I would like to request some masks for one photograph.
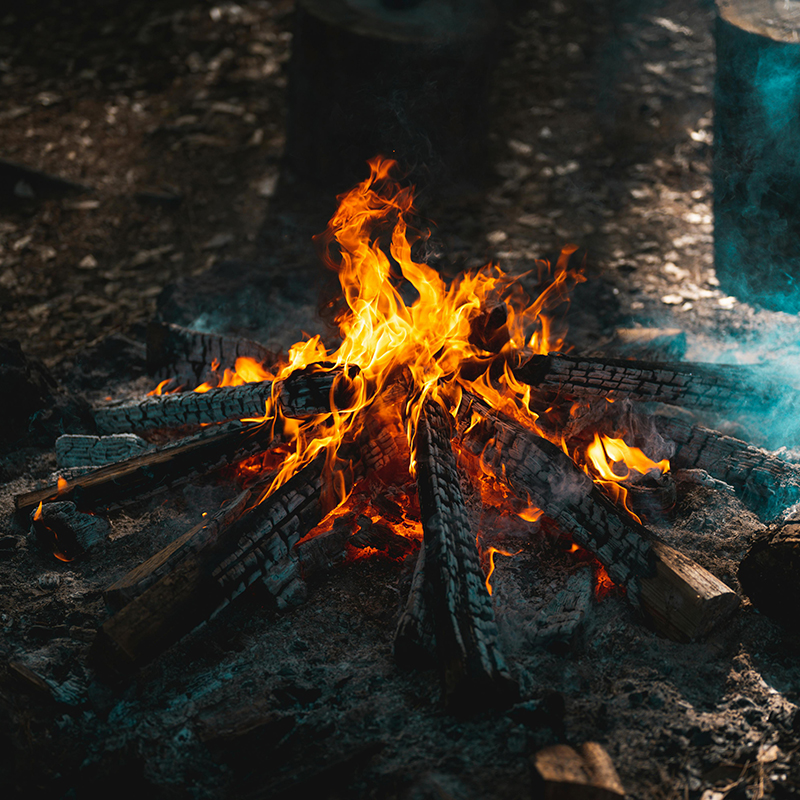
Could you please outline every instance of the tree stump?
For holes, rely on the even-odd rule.
[[[365,161],[379,154],[397,159],[417,185],[452,191],[454,183],[479,185],[487,170],[488,99],[489,80],[496,57],[497,4],[484,0],[469,0],[458,4],[441,0],[298,0],[289,77],[286,164],[291,174],[341,192],[365,176]]]
[[[793,312],[800,310],[800,110],[800,3],[795,0],[717,0],[719,14],[716,25],[717,73],[715,87],[714,169],[715,257],[717,274],[724,290],[748,302],[756,302],[768,308]]]

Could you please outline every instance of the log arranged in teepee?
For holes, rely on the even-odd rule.
[[[771,381],[764,368],[697,363],[636,361],[624,359],[590,358],[555,353],[535,356],[513,371],[519,380],[539,389],[575,397],[604,397],[659,402],[715,412],[740,411],[761,402],[769,402],[771,406],[780,389]]]
[[[679,641],[691,640],[703,635],[738,608],[738,598],[732,590],[691,559],[671,548],[613,503],[571,460],[560,448],[528,430],[504,415],[494,412],[479,399],[465,395],[459,408],[458,425],[464,450],[480,458],[484,466],[522,498],[529,499],[572,536],[577,543],[591,551],[606,568],[611,579],[626,588],[628,600],[645,613],[662,634]]]
[[[748,302],[757,302],[770,308],[796,313],[800,308],[800,255],[796,244],[800,235],[800,127],[796,124],[800,106],[796,77],[800,72],[800,23],[795,2],[778,2],[774,0],[717,0],[718,14],[715,27],[716,73],[714,92],[714,137],[713,156],[715,269],[724,290]]]
[[[56,460],[59,468],[88,467],[95,467],[124,460],[151,451],[155,447],[134,433],[122,433],[105,436],[65,434],[57,439],[55,444]]]
[[[178,383],[186,383],[190,389],[211,378],[214,373],[220,374],[224,367],[233,368],[237,359],[241,357],[250,358],[262,365],[271,365],[276,359],[276,354],[259,343],[247,339],[230,337],[183,328],[177,325],[153,321],[147,327],[147,370],[158,378],[175,378]]]
[[[112,508],[132,499],[148,495],[167,487],[176,485],[189,479],[235,463],[248,456],[268,449],[273,440],[273,430],[269,424],[233,422],[216,428],[206,429],[195,435],[121,462],[105,465],[74,479],[15,496],[16,509],[20,511],[32,510],[41,502],[47,503],[57,500],[71,500],[82,509]]]
[[[148,397],[143,400],[102,407],[95,410],[94,415],[98,431],[104,434],[147,430],[159,428],[173,428],[189,425],[216,423],[247,418],[258,418],[264,416],[266,405],[272,393],[273,384],[270,380],[233,386],[227,386],[210,389],[206,392],[184,392]]]
[[[497,640],[497,630],[491,599],[486,588],[476,543],[464,503],[456,461],[450,445],[452,434],[451,417],[436,400],[426,399],[423,403],[411,444],[416,464],[418,490],[425,546],[424,579],[428,587],[438,663],[441,673],[445,707],[454,712],[471,711],[480,706],[501,705],[513,701],[518,687],[511,679]]]
[[[676,444],[677,448],[671,459],[672,467],[703,469],[712,476],[732,486],[743,502],[765,517],[771,518],[800,499],[800,466],[786,462],[766,451],[750,445],[745,442],[698,425],[694,425],[681,419],[657,415],[655,419],[659,433]]]
[[[766,534],[757,538],[740,564],[738,576],[744,591],[761,612],[778,620],[795,629],[800,629],[800,533],[800,513],[796,512],[780,526]]]

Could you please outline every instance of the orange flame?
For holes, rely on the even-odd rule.
[[[485,583],[486,588],[490,596],[493,594],[493,588],[490,581],[495,569],[495,555],[497,554],[509,557],[516,555],[521,551],[515,553],[511,553],[492,546],[487,549],[489,564],[489,568]]]
[[[40,502],[33,516],[33,520],[36,521],[41,519],[43,515],[42,513],[43,505],[43,501]]]
[[[60,494],[64,493],[68,487],[68,482],[64,477],[59,476],[57,480],[57,493]]]

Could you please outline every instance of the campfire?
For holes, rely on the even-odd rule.
[[[341,295],[331,306],[340,337],[330,346],[318,334],[294,345],[282,361],[259,344],[155,323],[149,332],[148,359],[155,370],[170,373],[146,398],[95,408],[98,436],[63,435],[56,444],[63,475],[54,485],[16,496],[16,509],[31,513],[33,529],[61,560],[70,560],[104,537],[107,526],[97,512],[217,469],[238,482],[240,494],[109,587],[104,596],[112,614],[97,634],[91,653],[96,670],[112,677],[131,673],[249,590],[264,589],[279,609],[303,603],[308,577],[347,558],[371,556],[416,560],[410,589],[393,646],[398,663],[409,666],[437,665],[445,708],[460,714],[515,701],[518,686],[500,646],[492,603],[492,574],[496,557],[514,558],[473,523],[464,487],[479,486],[483,501],[563,536],[583,558],[592,558],[597,585],[614,584],[658,633],[682,642],[700,638],[736,610],[740,599],[727,585],[647,529],[648,515],[668,515],[675,496],[670,469],[693,470],[711,480],[723,480],[769,517],[800,497],[800,468],[728,436],[663,411],[663,405],[726,414],[776,390],[755,368],[588,357],[566,353],[561,321],[572,288],[584,279],[569,245],[554,263],[538,262],[538,295],[531,301],[518,279],[491,265],[447,283],[433,268],[414,260],[413,247],[425,234],[414,227],[413,191],[392,180],[393,161],[375,158],[368,179],[341,198],[338,210],[317,242],[323,261],[340,275]],[[644,404],[662,403],[657,414]]]

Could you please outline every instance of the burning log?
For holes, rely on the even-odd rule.
[[[515,370],[516,377],[521,381],[535,387],[571,396],[609,396],[613,399],[625,398],[645,402],[653,401],[716,412],[729,411],[741,411],[759,401],[772,402],[778,390],[757,367],[673,362],[664,363],[621,359],[593,359],[554,353],[549,355],[537,355]]]
[[[347,369],[339,368],[328,362],[317,362],[306,368],[296,371],[281,382],[279,395],[282,412],[288,417],[299,418],[331,413],[331,409],[345,409],[351,406],[356,393],[353,381],[361,370],[356,365],[349,365]]]
[[[712,476],[729,484],[746,504],[765,517],[773,517],[784,509],[800,500],[800,467],[786,462],[763,450],[752,446],[743,441],[679,419],[660,415],[656,419],[657,430],[663,436],[678,445],[671,462],[676,468],[703,469]]]
[[[236,512],[216,515],[202,545],[191,553],[103,624],[92,646],[91,658],[98,670],[111,675],[126,674],[150,660],[210,617],[259,578],[272,579],[271,569],[282,566],[291,546],[299,540],[303,528],[309,529],[319,522],[323,514],[321,477],[324,461],[324,453],[301,470],[269,498],[256,505],[249,504],[240,516],[237,502]]]
[[[800,612],[800,528],[800,512],[796,511],[779,527],[764,535],[757,538],[740,564],[738,576],[743,590],[760,611],[795,629],[799,628]]]
[[[600,744],[593,742],[586,742],[577,750],[563,743],[542,749],[530,758],[535,797],[540,797],[544,800],[624,800],[625,792],[610,756]]]
[[[31,530],[41,545],[47,548],[64,560],[70,560],[84,553],[104,539],[110,530],[109,523],[103,518],[78,511],[74,503],[68,502],[53,502],[40,506],[32,516]]]
[[[180,382],[190,383],[194,386],[209,379],[214,373],[214,365],[233,366],[239,358],[247,357],[261,364],[272,364],[277,357],[274,353],[259,343],[246,339],[229,337],[187,329],[173,324],[167,324],[154,321],[147,326],[147,367],[149,372],[160,378],[175,378]]]
[[[273,385],[269,380],[235,386],[218,387],[205,392],[185,392],[149,397],[143,400],[100,408],[94,414],[97,427],[101,433],[112,433],[160,428],[173,428],[188,425],[216,423],[247,418],[263,417],[267,402],[271,396]]]
[[[452,711],[468,711],[479,705],[503,704],[513,700],[517,690],[509,674],[497,641],[497,631],[491,600],[486,588],[474,534],[471,529],[461,490],[459,474],[450,444],[452,429],[449,416],[437,401],[426,399],[423,403],[411,446],[415,455],[419,498],[425,545],[424,580],[429,590],[430,608],[435,634],[437,658],[441,671],[445,706]]]
[[[285,607],[304,596],[305,588],[300,572],[300,557],[293,548],[338,502],[329,489],[333,477],[324,473],[326,457],[324,451],[266,499],[258,503],[257,488],[238,498],[201,526],[192,529],[136,572],[109,588],[112,605],[124,600],[126,596],[136,596],[101,627],[92,649],[92,658],[98,669],[110,674],[125,674],[153,658],[191,630],[206,621],[257,582],[267,590],[279,607]],[[339,457],[350,462],[352,482],[367,472],[381,472],[397,455],[398,447],[390,427],[377,430],[367,424],[355,443],[344,444]],[[344,472],[341,479],[346,483],[348,476]]]
[[[137,435],[129,433],[124,433],[107,436],[78,435],[64,434],[56,440],[55,447],[57,464],[62,468],[83,467],[94,467],[127,459],[144,453],[153,449],[152,445]]]
[[[674,550],[626,513],[618,509],[571,460],[560,448],[504,416],[491,410],[478,399],[465,395],[460,406],[457,423],[464,449],[476,456],[504,483],[522,498],[529,499],[572,536],[577,543],[591,551],[606,568],[613,581],[626,587],[628,599],[649,617],[659,632],[678,641],[692,640],[703,635],[737,608],[740,600],[732,590],[691,559]]]
[[[273,431],[268,424],[234,422],[176,442],[124,461],[103,466],[79,477],[15,496],[16,510],[25,511],[35,508],[40,502],[49,503],[58,500],[71,500],[82,508],[108,508],[182,482],[193,476],[204,474],[236,462],[250,455],[267,449],[273,441]]]

